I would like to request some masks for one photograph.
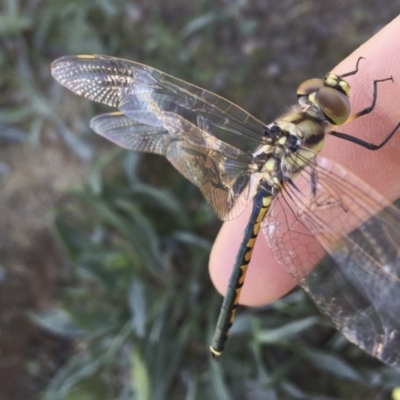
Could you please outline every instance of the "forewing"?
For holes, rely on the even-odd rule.
[[[301,285],[321,310],[347,338],[374,356],[395,367],[400,369],[400,318],[400,211],[365,183],[343,168],[319,156],[315,165],[311,164],[302,171],[301,175],[280,194],[263,226],[263,230],[278,261]]]
[[[134,62],[117,58],[97,55],[87,55],[83,56],[69,56],[58,59],[52,65],[52,74],[55,79],[72,91],[91,100],[115,107],[119,107],[126,115],[131,116],[130,112],[139,110],[152,111],[161,120],[168,123],[169,115],[174,114],[183,118],[204,132],[242,151],[254,151],[259,145],[262,140],[264,131],[264,124],[236,105],[208,91],[173,77],[148,66]],[[195,144],[199,143],[195,137]]]

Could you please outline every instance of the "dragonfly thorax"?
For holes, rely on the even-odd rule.
[[[351,87],[339,75],[328,74],[322,79],[311,79],[302,83],[297,90],[299,106],[265,127],[264,134],[265,143],[253,155],[253,165],[257,165],[264,181],[276,188],[280,187],[313,160],[323,147],[326,128],[333,125],[342,125],[347,121],[350,114],[349,92]]]
[[[257,165],[263,181],[276,189],[280,189],[284,183],[291,179],[313,159],[323,147],[325,132],[325,124],[322,120],[307,112],[301,111],[290,112],[284,115],[278,120],[270,124],[265,127],[265,139],[267,143],[259,148],[253,155],[253,165]]]

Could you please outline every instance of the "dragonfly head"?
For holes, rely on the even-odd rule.
[[[307,80],[300,84],[297,90],[298,99],[300,104],[315,107],[320,110],[328,122],[334,125],[341,125],[346,122],[350,114],[350,106],[349,97],[350,87],[348,83],[338,76],[333,74],[328,74],[322,79],[313,79]]]

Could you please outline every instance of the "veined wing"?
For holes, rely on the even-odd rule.
[[[241,108],[227,100],[206,90],[171,76],[153,68],[139,63],[107,56],[95,55],[84,55],[80,56],[65,56],[52,63],[52,76],[63,85],[77,94],[107,105],[120,108],[128,117],[131,110],[134,114],[133,119],[137,120],[137,110],[152,111],[165,124],[163,113],[172,113],[182,117],[210,135],[244,152],[253,151],[259,146],[264,134],[264,124]]]
[[[94,131],[122,147],[132,150],[150,152],[166,156],[178,171],[194,184],[199,187],[203,195],[220,219],[234,218],[244,210],[248,200],[245,192],[249,182],[248,165],[251,157],[231,158],[227,157],[222,153],[209,148],[194,145],[189,142],[175,139],[165,128],[151,126],[133,120],[120,112],[103,114],[93,118],[90,125]]]
[[[244,210],[248,197],[245,193],[249,181],[251,154],[263,141],[264,124],[234,104],[212,93],[163,73],[155,69],[138,63],[106,56],[68,56],[56,60],[52,65],[52,76],[63,85],[77,94],[107,105],[120,108],[121,113],[105,114],[95,118],[91,124],[96,132],[129,149],[163,154],[181,173],[200,188],[203,194],[218,216],[222,219],[234,218]]]
[[[307,166],[293,185],[288,185],[274,204],[268,219],[264,222],[263,230],[277,259],[286,270],[294,276],[320,309],[348,339],[374,356],[395,367],[400,368],[400,359],[398,352],[400,341],[400,250],[400,211],[366,184],[342,167],[318,156],[317,164]]]

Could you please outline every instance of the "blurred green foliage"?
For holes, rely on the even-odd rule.
[[[210,283],[207,271],[207,259],[217,222],[195,188],[183,180],[160,157],[129,154],[109,147],[110,153],[99,152],[99,143],[88,127],[97,106],[68,92],[51,80],[49,69],[51,61],[62,55],[78,53],[100,53],[128,58],[148,64],[227,97],[264,120],[272,119],[295,101],[294,87],[306,77],[319,76],[390,20],[395,9],[375,1],[334,2],[304,1],[207,1],[144,1],[100,0],[88,2],[73,0],[4,0],[0,6],[0,139],[14,142],[27,141],[39,146],[47,135],[57,134],[73,153],[92,166],[85,185],[72,188],[54,213],[54,232],[63,249],[69,269],[68,278],[54,307],[45,314],[32,314],[31,318],[46,329],[71,341],[73,345],[69,360],[57,371],[40,397],[47,400],[66,399],[228,399],[383,399],[400,381],[398,374],[349,344],[323,321],[302,292],[296,291],[272,305],[254,310],[240,310],[226,352],[219,363],[211,361],[207,350],[221,300]]]
[[[227,349],[219,364],[210,359],[208,344],[215,324],[220,298],[210,284],[206,271],[206,266],[210,243],[197,234],[210,224],[209,210],[199,205],[199,198],[188,183],[173,191],[149,186],[136,179],[132,180],[122,172],[111,180],[102,180],[102,168],[106,169],[121,157],[121,151],[117,151],[105,162],[101,158],[94,167],[88,184],[70,191],[54,216],[56,232],[72,267],[70,282],[59,301],[59,305],[47,314],[33,316],[38,323],[58,334],[75,339],[76,352],[54,377],[44,396],[45,400],[98,398],[98,389],[106,399],[178,399],[182,398],[249,399],[320,399],[322,394],[330,393],[326,398],[365,398],[372,391],[400,383],[397,372],[385,367],[348,343],[316,314],[314,307],[300,290],[269,306],[256,310],[242,310],[235,322]]]

